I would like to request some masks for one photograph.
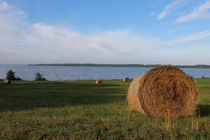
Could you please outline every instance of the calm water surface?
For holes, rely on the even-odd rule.
[[[99,67],[79,66],[38,66],[18,65],[0,65],[0,79],[4,79],[8,70],[11,69],[14,71],[16,76],[21,78],[24,80],[34,80],[35,74],[39,71],[46,79],[51,80],[79,80],[98,79],[100,78],[105,79],[121,79],[125,77],[135,78],[138,75],[147,71],[152,68],[132,67]],[[183,71],[192,76],[196,78],[200,78],[201,76],[210,77],[210,69],[196,68],[182,68]]]

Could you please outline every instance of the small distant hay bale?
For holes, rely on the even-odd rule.
[[[11,84],[11,80],[3,80],[3,84]]]
[[[198,94],[196,86],[193,78],[189,76],[185,73],[179,69],[173,66],[161,66],[152,69],[143,74],[138,76],[132,81],[128,90],[128,96],[127,96],[129,108],[132,110],[135,110],[144,114],[155,116],[166,116],[173,117],[181,115],[186,116],[194,114],[196,106],[198,99]]]
[[[126,76],[123,80],[123,82],[128,82],[130,79],[127,77]]]
[[[96,84],[104,84],[104,81],[101,79],[97,80],[96,79]]]

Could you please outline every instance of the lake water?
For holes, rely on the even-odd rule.
[[[106,79],[121,79],[125,77],[134,78],[138,75],[143,73],[147,71],[152,68],[136,67],[101,67],[81,66],[38,66],[18,65],[0,65],[0,79],[5,79],[7,71],[10,69],[14,70],[16,76],[21,78],[24,80],[34,80],[35,74],[39,71],[43,76],[44,77],[49,80],[80,80],[99,79],[99,78]],[[195,78],[200,78],[201,76],[210,77],[210,69],[202,68],[182,68],[183,71],[192,76]]]

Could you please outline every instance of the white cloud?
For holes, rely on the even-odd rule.
[[[0,1],[0,55],[2,55],[8,52],[9,55],[9,52],[13,54],[14,53],[21,54],[19,55],[23,54],[20,50],[16,49],[16,45],[17,45],[21,38],[21,35],[23,31],[22,29],[23,29],[26,23],[24,20],[26,18],[26,14],[21,10],[17,8],[11,7],[13,6],[8,5],[8,3],[4,1]],[[5,61],[4,59],[1,61]]]
[[[187,27],[182,27],[174,28],[168,31],[168,33],[170,33],[179,32],[184,30],[189,29],[189,26],[185,26]]]
[[[210,18],[210,12],[208,11],[210,8],[210,0],[207,0],[206,2],[197,7],[192,10],[192,12],[187,15],[181,17],[176,20],[177,23],[189,22],[190,21],[202,18]]]
[[[175,49],[166,49],[159,51],[157,51],[155,57],[157,63],[166,64],[175,64],[180,65],[180,64],[184,65],[188,65],[205,64],[210,64],[209,61],[209,53],[208,53],[210,50],[209,46],[210,44],[198,44],[194,45],[189,46],[191,47],[186,47],[179,49],[173,48]],[[179,46],[182,47],[182,45]]]
[[[42,24],[35,24],[31,26],[29,33],[25,34],[25,38],[28,43],[33,47],[33,52],[39,53],[40,49],[48,51],[47,55],[50,58],[60,62],[65,60],[65,62],[69,58],[76,60],[79,56],[81,61],[85,62],[110,63],[116,63],[122,61],[127,62],[131,60],[130,54],[138,52],[145,52],[141,57],[146,56],[148,50],[152,49],[154,45],[158,45],[157,40],[147,38],[137,35],[135,35],[127,29],[121,30],[108,31],[96,32],[88,35],[84,34],[64,28],[60,28],[55,26],[51,26]],[[39,48],[42,46],[43,48]]]
[[[128,29],[124,29],[100,31],[93,31],[92,33],[86,34],[70,29],[42,23],[38,23],[30,24],[25,20],[27,17],[25,13],[19,9],[18,9],[7,4],[2,4],[1,0],[0,0],[0,4],[3,5],[0,12],[0,63],[8,63],[12,64],[17,63],[90,63],[140,63],[149,64],[153,63],[166,64],[180,64],[194,62],[193,56],[196,54],[204,56],[208,56],[208,52],[210,51],[202,50],[202,48],[188,50],[173,48],[173,51],[166,48],[170,45],[179,44],[209,37],[210,31],[201,32],[199,33],[186,36],[182,39],[178,39],[166,42],[163,40],[156,38],[150,38],[143,35],[137,34]],[[202,59],[196,58],[196,62]],[[160,47],[164,44],[166,47]],[[179,53],[179,57],[175,56]],[[181,61],[185,59],[185,62]]]
[[[0,1],[1,2],[0,5],[0,11],[3,11],[8,9],[9,7],[8,3],[3,1],[3,2]]]
[[[162,19],[168,15],[171,11],[172,9],[176,8],[182,3],[184,2],[180,0],[176,0],[172,2],[167,5],[164,9],[157,17],[158,20]]]
[[[175,7],[181,3],[181,0],[175,0],[175,1],[167,5],[164,9],[165,10],[170,10],[170,9]]]
[[[187,35],[178,39],[172,40],[173,41],[168,41],[163,43],[163,46],[167,46],[181,44],[188,42],[199,40],[204,39],[210,38],[210,31],[202,31],[204,32],[200,32],[193,34]]]
[[[0,63],[28,63],[58,62],[63,63],[74,62],[78,62],[113,63],[117,63],[121,62],[128,63],[135,59],[139,61],[139,60],[135,58],[142,58],[149,54],[151,49],[156,45],[158,41],[154,39],[147,38],[142,36],[133,34],[132,32],[127,29],[105,31],[97,32],[93,32],[90,34],[83,34],[76,31],[65,28],[39,23],[32,24],[28,24],[25,19],[27,18],[25,13],[19,9],[13,7],[9,5],[5,1],[0,2],[1,6],[0,17]],[[11,56],[7,62],[3,58],[6,56]],[[138,52],[142,52],[141,56],[138,57],[137,53]],[[137,56],[133,56],[132,53],[136,55]]]
[[[164,11],[160,13],[157,18],[159,20],[165,17],[169,12],[170,11]]]

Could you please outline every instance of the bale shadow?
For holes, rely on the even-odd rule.
[[[197,106],[196,115],[201,117],[210,116],[210,105],[199,105]]]
[[[51,108],[55,107],[72,106],[85,105],[102,104],[122,102],[125,101],[126,96],[127,92],[127,87],[122,84],[109,84],[109,83],[102,85],[97,85],[94,83],[67,83],[57,82],[55,83],[15,83],[10,85],[6,85],[0,84],[0,112],[11,111],[27,110],[36,108],[45,107]]]

